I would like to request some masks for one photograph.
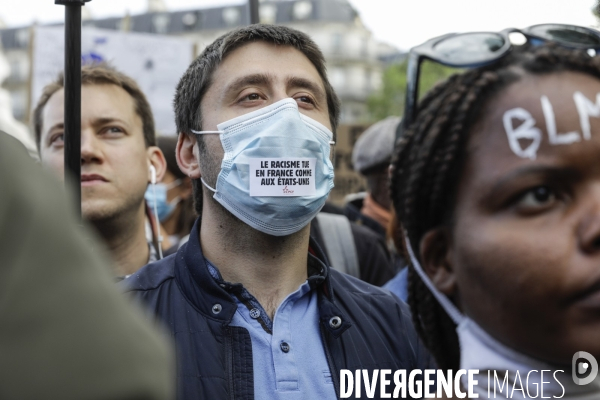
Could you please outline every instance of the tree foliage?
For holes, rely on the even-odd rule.
[[[383,73],[381,89],[372,95],[367,99],[367,105],[370,117],[372,121],[377,121],[392,115],[401,116],[404,111],[405,96],[407,76],[407,59],[403,63],[390,65]],[[460,70],[447,67],[437,63],[425,60],[422,64],[421,69],[419,98],[437,83],[445,79]]]

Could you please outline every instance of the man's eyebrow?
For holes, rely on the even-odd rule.
[[[267,74],[259,73],[257,74],[247,75],[236,79],[225,88],[225,93],[230,94],[230,93],[239,91],[239,89],[245,86],[254,85],[266,85],[270,83],[273,79]]]
[[[64,129],[64,124],[63,122],[59,122],[50,127],[47,131],[48,132],[50,132],[56,129]]]
[[[129,124],[125,121],[121,119],[114,117],[100,117],[102,118],[97,118],[93,120],[92,124],[97,126],[98,125],[102,125],[117,122],[127,125]]]
[[[325,99],[325,93],[323,89],[317,84],[310,80],[304,78],[298,77],[291,77],[287,79],[287,87],[294,87],[306,89],[313,93],[317,97],[320,99]]]

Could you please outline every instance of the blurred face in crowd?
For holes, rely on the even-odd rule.
[[[142,119],[135,111],[134,99],[121,87],[110,84],[82,85],[81,124],[81,174],[82,210],[84,218],[92,221],[110,218],[125,212],[143,209],[144,192],[150,179],[149,170],[151,160],[163,157],[159,149],[153,146],[146,148],[144,140]],[[64,90],[60,89],[50,98],[43,111],[43,123],[40,146],[41,160],[62,176],[64,167],[64,127],[63,123],[64,97]],[[158,168],[160,174],[162,169]]]
[[[519,351],[550,362],[569,364],[574,353],[581,350],[600,356],[600,119],[591,117],[591,139],[582,138],[580,119],[572,96],[578,90],[593,103],[600,92],[600,80],[581,73],[564,72],[540,75],[527,75],[495,96],[481,113],[482,119],[472,127],[467,158],[458,189],[450,237],[440,261],[450,273],[445,285],[433,279],[439,287],[452,296],[465,313],[500,341]],[[541,132],[541,142],[535,159],[518,157],[510,148],[503,122],[504,112],[519,107],[527,110],[535,120],[535,125]],[[541,96],[547,96],[554,110],[557,133],[579,132],[581,140],[570,144],[550,144],[545,116],[541,104]],[[523,140],[520,144],[525,149],[532,141]],[[512,122],[516,127],[524,121],[516,119]]]
[[[286,98],[292,98],[297,101],[300,112],[319,122],[331,130],[331,126],[324,85],[315,67],[303,53],[290,46],[279,46],[265,42],[259,41],[244,45],[228,54],[215,72],[210,87],[201,102],[202,130],[217,130],[217,125],[228,120],[270,105]],[[218,135],[204,135],[203,139],[206,143],[211,165],[204,165],[202,176],[207,183],[214,185],[224,153]],[[185,135],[180,135],[180,141],[196,140]]]

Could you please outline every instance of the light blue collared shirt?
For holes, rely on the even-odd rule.
[[[317,294],[317,290],[311,290],[311,284],[307,280],[297,290],[286,297],[278,308],[272,321],[257,300],[244,288],[239,292],[231,295],[239,305],[230,325],[246,328],[251,336],[252,346],[255,399],[292,400],[319,399],[319,400],[336,399],[336,395],[320,332]],[[223,281],[217,268],[207,261],[208,268],[214,279],[221,283]]]

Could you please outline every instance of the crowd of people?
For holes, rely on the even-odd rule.
[[[47,85],[32,114],[40,162],[54,177],[37,167],[13,138],[0,134],[0,223],[6,260],[0,274],[0,398],[123,399],[346,399],[340,371],[357,371],[354,396],[392,397],[381,380],[361,388],[358,377],[388,371],[478,371],[473,391],[480,398],[531,398],[600,399],[600,377],[595,359],[600,359],[600,57],[600,33],[588,28],[552,24],[522,29],[526,44],[512,45],[507,32],[446,35],[411,50],[404,118],[390,117],[367,128],[354,147],[353,165],[366,181],[365,192],[349,196],[343,209],[326,201],[334,183],[333,157],[341,104],[329,81],[322,52],[308,35],[288,27],[258,24],[232,30],[205,48],[182,76],[174,96],[177,136],[157,138],[151,108],[135,81],[106,63],[82,67],[81,108],[81,180],[64,185],[81,185],[82,228],[70,212],[68,192],[54,182],[64,176],[64,76]],[[463,69],[417,100],[419,68],[422,57]],[[422,388],[417,395],[411,387],[407,398],[424,398],[427,381],[420,372],[412,383]],[[440,398],[456,398],[437,383],[430,388]],[[493,378],[507,384],[490,395]]]

